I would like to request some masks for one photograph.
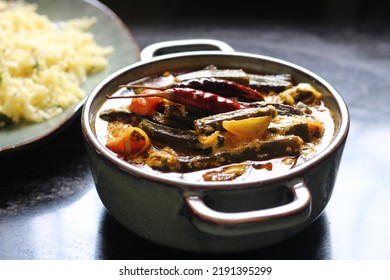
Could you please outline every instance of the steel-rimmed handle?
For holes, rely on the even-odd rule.
[[[142,61],[150,60],[155,57],[161,55],[175,53],[194,51],[213,51],[234,52],[234,49],[226,43],[222,41],[213,39],[187,39],[183,40],[177,40],[165,41],[157,43],[152,44],[144,48],[141,52],[140,56]]]
[[[192,213],[196,219],[193,219],[193,224],[201,230],[208,233],[220,235],[232,235],[257,233],[267,231],[278,230],[295,226],[300,225],[307,220],[311,212],[311,194],[304,182],[300,180],[287,186],[293,195],[292,201],[286,204],[272,208],[257,210],[242,212],[222,212],[212,209],[206,205],[199,195],[186,195],[184,198]]]

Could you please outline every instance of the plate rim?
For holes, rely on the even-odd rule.
[[[4,146],[0,143],[0,157],[11,154],[11,153],[33,148],[53,138],[58,134],[69,126],[77,117],[81,115],[81,110],[89,94],[87,92],[85,97],[77,103],[71,105],[58,115],[53,118],[55,118],[65,114],[64,119],[56,123],[51,127],[41,133],[37,133],[26,139],[20,141],[14,144],[5,144]],[[97,0],[79,0],[79,1],[91,6],[102,12],[114,21],[121,26],[122,31],[127,34],[128,39],[136,50],[136,54],[137,60],[140,60],[140,48],[131,31],[120,17],[112,10],[108,6]],[[28,0],[28,3],[35,3],[38,1]],[[6,129],[0,132],[7,133]],[[52,120],[51,119],[44,121],[44,122]]]

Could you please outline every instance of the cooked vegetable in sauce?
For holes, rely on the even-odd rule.
[[[129,163],[158,172],[190,177],[195,173],[199,181],[226,181],[243,179],[249,176],[265,176],[274,172],[283,172],[310,159],[320,152],[330,141],[333,135],[334,125],[330,110],[326,107],[321,94],[314,86],[308,83],[295,84],[290,74],[263,75],[246,72],[240,69],[218,69],[212,65],[204,69],[186,73],[173,73],[167,72],[155,77],[150,77],[121,86],[118,91],[109,96],[99,112],[99,118],[96,125],[99,138],[111,151]]]

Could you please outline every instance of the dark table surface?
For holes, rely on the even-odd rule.
[[[141,48],[155,42],[178,39],[201,38],[219,39],[231,45],[235,50],[277,57],[305,67],[321,76],[333,85],[343,96],[349,107],[351,115],[351,127],[332,197],[324,212],[315,222],[298,234],[283,242],[263,249],[237,254],[211,255],[190,253],[163,247],[142,239],[126,229],[113,219],[103,206],[95,190],[83,144],[79,116],[72,124],[50,139],[33,148],[0,158],[0,259],[355,259],[390,259],[390,174],[389,169],[390,150],[388,146],[390,139],[390,26],[388,18],[375,16],[385,14],[379,9],[345,9],[348,20],[338,21],[334,14],[308,13],[299,12],[292,14],[284,10],[276,17],[258,15],[254,12],[237,16],[224,10],[218,14],[218,9],[210,10],[204,17],[200,16],[202,9],[189,6],[193,12],[187,16],[176,12],[183,8],[175,1],[163,2],[176,7],[160,13],[121,7],[118,1],[104,1],[119,15],[129,28]],[[343,11],[337,10],[338,17]]]

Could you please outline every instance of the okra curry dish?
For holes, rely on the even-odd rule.
[[[311,83],[295,83],[291,75],[286,73],[270,74],[258,74],[248,73],[240,69],[221,69],[213,65],[190,72],[166,72],[119,86],[118,90],[108,95],[98,114],[96,122],[96,131],[100,141],[112,152],[124,161],[153,173],[195,181],[235,181],[273,176],[277,173],[284,172],[309,160],[315,156],[329,144],[334,134],[334,124],[332,114],[323,101],[322,94]]]

